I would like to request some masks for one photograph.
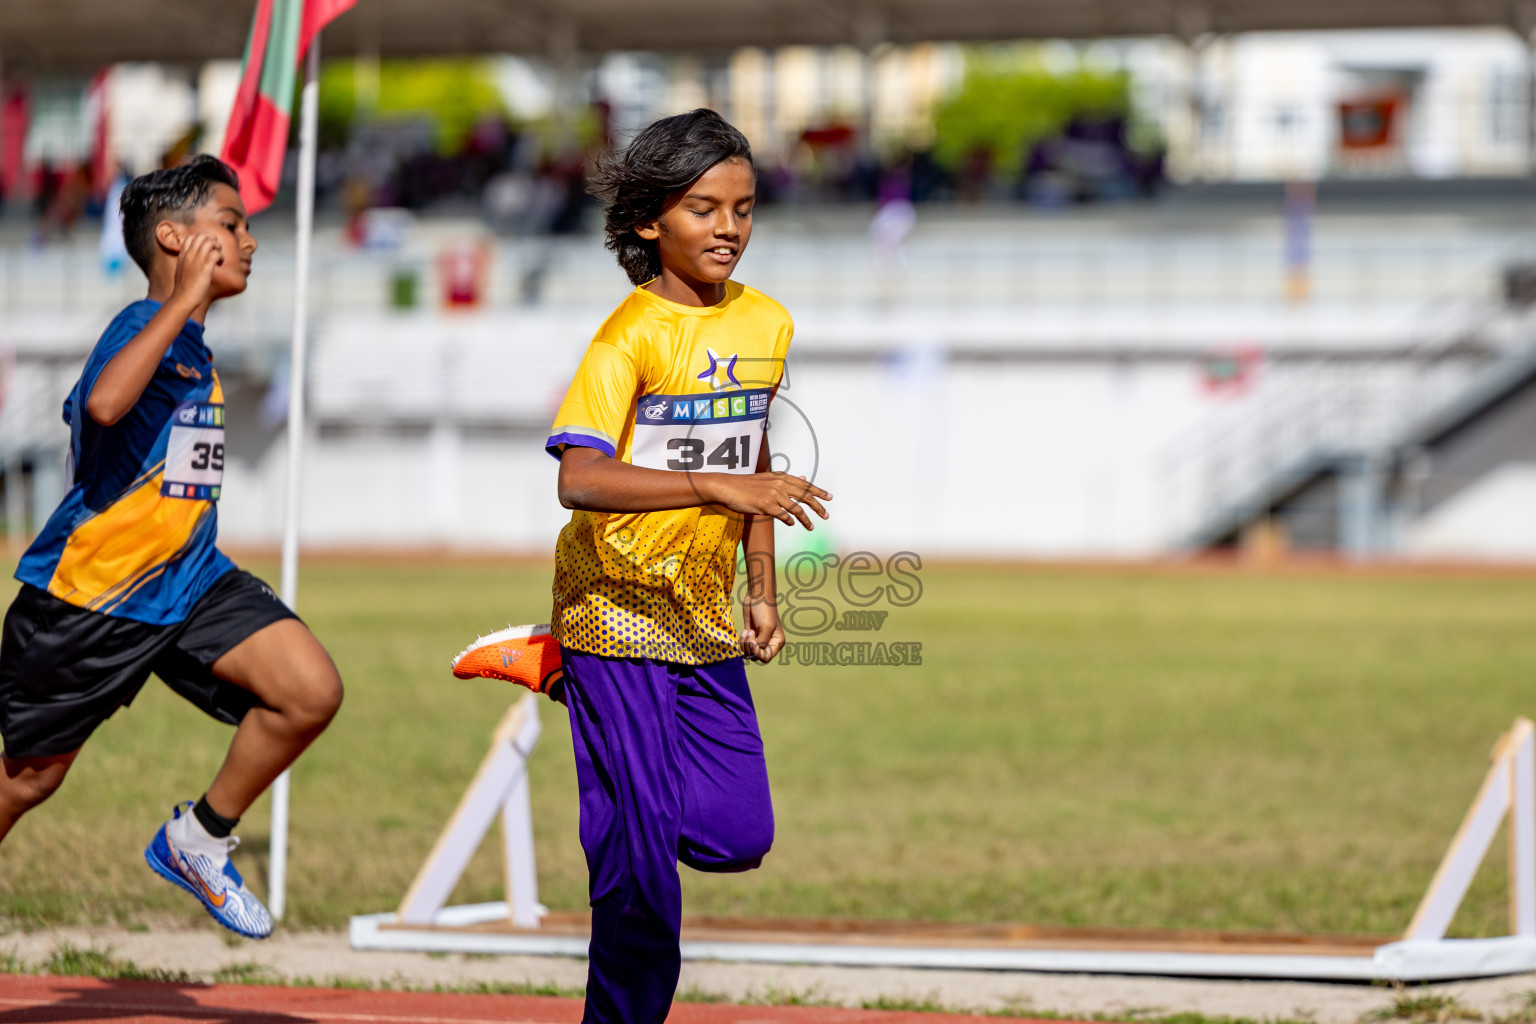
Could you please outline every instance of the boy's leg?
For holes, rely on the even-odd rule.
[[[145,849],[145,860],[157,874],[196,896],[216,921],[240,935],[262,939],[272,932],[272,919],[228,859],[236,843],[230,832],[258,795],[322,732],[340,705],[341,685],[331,661],[310,633],[265,584],[239,569],[225,574],[200,600],[168,649],[154,662],[154,670],[168,686],[217,719],[237,725],[235,736],[218,775],[200,802],[179,804]]]
[[[774,823],[764,751],[742,658],[709,665],[674,667],[679,679],[677,720],[683,790],[682,826],[677,850],[678,860],[697,870],[709,872],[747,871],[758,867],[773,843]]]
[[[282,771],[291,765],[332,720],[342,700],[342,684],[334,665],[322,646],[264,583],[237,569],[224,575],[196,607],[175,644],[155,665],[155,671],[172,688],[215,717],[238,726],[227,755],[206,796],[208,805],[223,818],[238,819]]]
[[[4,839],[19,818],[57,791],[87,738],[98,725],[135,696],[149,676],[150,664],[172,638],[168,629],[108,616],[70,605],[40,589],[24,584],[7,610],[0,631],[0,732],[5,742],[0,761],[0,840]]]
[[[222,766],[205,795],[209,805],[223,817],[240,818],[260,794],[321,734],[339,709],[343,693],[341,680],[329,655],[299,619],[286,619],[264,627],[215,661],[211,667],[216,676],[251,692],[262,702],[243,716]]]
[[[79,753],[78,749],[65,754],[45,757],[11,758],[0,754],[0,842],[4,839],[19,818],[29,810],[46,800],[60,787],[69,768]]]
[[[675,863],[681,812],[676,724],[676,682],[665,664],[632,659],[610,659],[566,650],[562,657],[581,800],[580,836],[589,866],[592,919],[585,1024],[658,1024],[667,1016],[680,972],[681,887]]]

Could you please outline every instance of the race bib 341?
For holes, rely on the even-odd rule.
[[[643,396],[637,401],[631,458],[633,465],[676,471],[753,474],[765,433],[771,388],[708,394]]]

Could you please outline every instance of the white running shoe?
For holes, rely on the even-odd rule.
[[[209,835],[191,813],[192,801],[187,801],[173,808],[173,818],[160,828],[145,851],[146,861],[157,874],[196,896],[214,920],[235,933],[253,939],[267,938],[273,930],[273,922],[266,908],[245,886],[242,878],[229,859],[229,855],[240,843],[235,836],[219,839]]]

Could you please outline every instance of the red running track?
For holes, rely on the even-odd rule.
[[[106,1024],[438,1024],[577,1024],[581,1018],[581,1001],[554,997],[368,991],[264,986],[183,984],[49,976],[0,975],[0,1024],[63,1024],[67,1022],[102,1022]],[[980,1020],[975,1016],[830,1008],[676,1004],[668,1020],[674,1024],[941,1024]]]

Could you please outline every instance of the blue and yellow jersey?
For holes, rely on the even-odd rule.
[[[71,604],[97,612],[158,625],[180,622],[209,587],[235,565],[214,546],[224,458],[224,398],[200,324],[188,320],[166,353],[149,385],[131,410],[111,427],[95,423],[86,411],[86,401],[103,367],[153,318],[161,303],[143,299],[127,307],[107,327],[64,405],[64,418],[71,430],[72,487],[19,563],[15,577]]]
[[[634,465],[679,472],[753,473],[765,440],[768,408],[780,380],[794,325],[783,307],[755,290],[728,281],[726,299],[711,307],[691,307],[670,302],[641,287],[633,291],[598,330],[559,410],[546,447],[556,457],[569,445],[591,447]],[[718,507],[693,507],[671,511],[617,514],[576,511],[557,541],[552,632],[564,646],[587,653],[615,657],[642,657],[682,664],[709,664],[740,655],[730,602],[742,517]]]

